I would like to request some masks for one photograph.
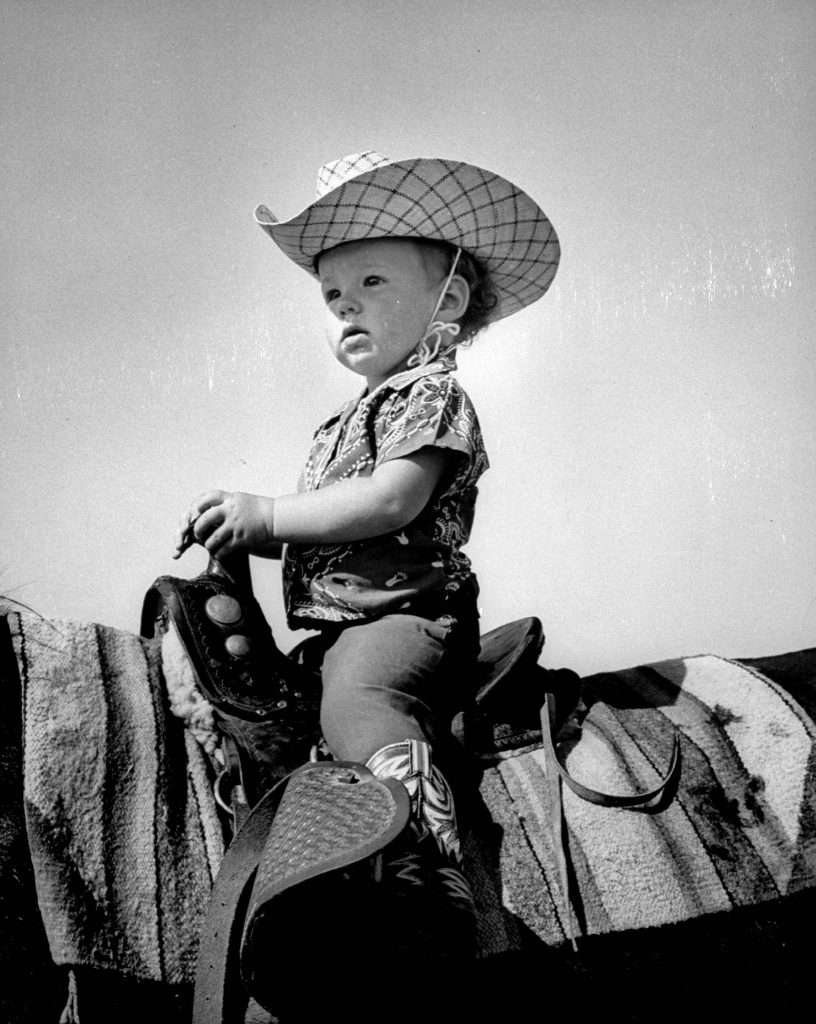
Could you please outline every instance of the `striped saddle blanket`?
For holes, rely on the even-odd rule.
[[[814,886],[816,879],[816,649],[748,663],[703,655],[586,677],[581,705],[561,733],[560,754],[573,776],[590,787],[616,793],[647,791],[667,765],[676,731],[681,739],[682,769],[675,797],[649,813],[605,808],[584,802],[565,789],[564,812],[574,880],[573,911],[582,932],[592,935],[655,927],[770,900]],[[107,627],[11,614],[9,620],[23,687],[26,816],[39,902],[55,963],[112,969],[133,978],[182,983],[193,980],[198,935],[211,885],[223,854],[223,841],[202,746],[170,711],[168,684],[177,668],[164,660],[160,643]],[[522,949],[531,937],[551,947],[565,943],[564,911],[552,838],[542,749],[534,742],[484,767],[477,810],[466,845],[468,868],[476,889],[483,956]]]
[[[681,741],[681,774],[675,797],[652,813],[606,808],[585,802],[564,788],[564,805],[570,861],[574,875],[573,909],[583,934],[599,934],[654,927],[764,902],[816,885],[816,649],[750,663],[709,656],[683,658],[585,678],[579,721],[561,732],[560,754],[573,776],[590,787],[617,793],[647,791],[667,764],[675,730]],[[490,829],[477,830],[474,868],[479,877],[483,950],[489,953],[521,948],[523,935],[531,933],[549,946],[563,944],[566,933],[548,808],[543,751],[538,747],[509,756],[484,773],[480,792],[497,836],[490,845]]]

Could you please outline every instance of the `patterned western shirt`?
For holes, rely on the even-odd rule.
[[[452,374],[453,360],[445,357],[422,367],[397,373],[373,391],[352,400],[318,427],[298,489],[311,491],[348,478],[371,475],[385,461],[410,455],[429,445],[451,451],[437,489],[419,515],[400,531],[349,543],[288,545],[284,554],[283,583],[288,620],[291,628],[318,628],[325,624],[369,619],[398,610],[408,610],[431,599],[440,603],[456,594],[465,581],[474,581],[469,560],[461,551],[471,532],[479,478],[488,466],[478,420],[470,399]]]

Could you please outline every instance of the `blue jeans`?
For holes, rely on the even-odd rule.
[[[475,688],[475,664],[479,649],[478,618],[474,608],[432,619],[413,614],[389,614],[375,620],[324,630],[314,642],[322,649],[322,683],[321,726],[326,743],[335,758],[364,763],[381,747],[408,739],[426,740],[445,760],[444,749],[450,742],[449,722]]]

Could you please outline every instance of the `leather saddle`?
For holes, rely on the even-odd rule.
[[[286,655],[275,645],[270,628],[252,592],[247,566],[231,564],[228,570],[212,560],[204,572],[190,580],[161,575],[144,596],[140,634],[149,638],[174,630],[194,671],[199,690],[213,708],[220,730],[227,736],[233,788],[240,780],[248,808],[254,806],[269,788],[305,760],[319,740],[318,714],[320,694],[319,674],[309,669],[305,655],[309,640]],[[537,664],[545,641],[541,620],[529,616],[500,626],[483,635],[469,702],[452,720],[452,734],[468,754],[480,761],[489,761],[507,750],[541,742],[540,710],[547,694],[555,698],[559,726],[576,705],[580,692],[580,678],[568,669],[547,670]],[[223,778],[218,793],[220,802],[226,788]]]
[[[276,647],[269,627],[252,593],[247,560],[225,568],[212,560],[204,572],[191,580],[160,576],[144,596],[141,630],[143,637],[176,635],[191,666],[201,693],[211,705],[223,741],[224,760],[215,788],[217,802],[231,815],[232,838],[214,886],[201,937],[195,988],[193,1024],[228,1024],[241,1019],[250,991],[268,1007],[253,966],[260,936],[280,935],[279,927],[261,927],[273,896],[282,910],[288,933],[301,926],[299,909],[286,918],[286,894],[295,882],[308,877],[312,892],[320,892],[319,880],[341,863],[352,882],[348,897],[357,908],[366,884],[354,885],[368,872],[378,852],[400,832],[407,819],[404,794],[384,786],[359,765],[318,759],[320,678],[302,660],[303,644],[286,656]],[[668,768],[656,787],[646,793],[618,795],[595,791],[571,778],[555,750],[559,728],[580,703],[581,679],[569,669],[548,670],[537,663],[545,640],[541,620],[529,616],[500,626],[483,635],[470,700],[452,720],[452,735],[476,762],[490,763],[509,751],[541,744],[544,750],[551,822],[567,922],[572,922],[569,871],[561,788],[563,782],[584,799],[607,806],[649,810],[661,802],[677,778],[680,763],[677,737]],[[320,836],[326,852],[316,859],[290,837],[313,811],[319,820],[343,820],[343,849],[340,854],[331,834]]]

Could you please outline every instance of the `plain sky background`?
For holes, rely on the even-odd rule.
[[[1,0],[2,110],[2,357],[0,385],[0,588],[49,615],[93,620],[137,631],[143,592],[160,572],[193,576],[207,561],[200,549],[171,561],[174,524],[191,497],[212,486],[271,494],[291,492],[317,422],[359,388],[359,380],[333,364],[324,340],[322,303],[312,279],[284,258],[251,219],[257,202],[288,218],[313,199],[317,168],[327,160],[372,147],[392,157],[439,156],[468,160],[504,175],[532,194],[556,224],[564,254],[553,288],[540,302],[488,331],[460,360],[460,378],[476,403],[491,458],[469,551],[481,579],[484,629],[523,615],[539,615],[547,633],[546,663],[585,673],[703,651],[728,656],[766,655],[816,645],[816,361],[814,354],[816,5],[810,0],[342,0],[139,0]],[[258,595],[284,648],[297,639],[283,627],[278,564],[254,562]]]

